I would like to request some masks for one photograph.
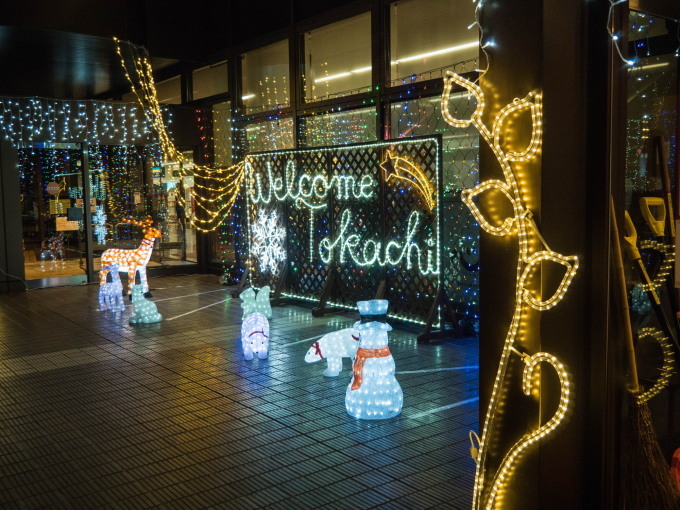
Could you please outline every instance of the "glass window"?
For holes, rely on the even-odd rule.
[[[231,103],[228,101],[212,105],[213,140],[214,160],[213,168],[223,168],[232,165],[232,130]]]
[[[155,86],[159,103],[164,104],[181,104],[181,80],[179,76],[177,76],[170,79],[155,83]]]
[[[243,93],[242,97],[245,108],[250,112],[267,110],[290,105],[289,90],[289,66],[288,41],[285,40],[242,54],[242,87]]]
[[[390,10],[390,51],[391,57],[390,80],[415,75],[477,57],[479,53],[478,30],[466,28],[475,21],[474,10],[475,4],[468,0],[454,0],[445,2],[440,0],[402,0],[392,4]]]
[[[300,118],[299,122],[300,140],[300,147],[313,147],[361,143],[376,140],[376,118],[377,114],[375,108],[364,108],[338,112]]]
[[[294,148],[293,119],[289,117],[274,120],[251,124],[246,127],[247,153]]]
[[[359,92],[371,85],[371,20],[370,13],[365,13],[306,33],[304,37],[304,95],[307,102],[338,95],[343,92]]]
[[[228,92],[228,74],[227,61],[197,69],[192,72],[192,78],[193,100],[200,99],[222,93]]]

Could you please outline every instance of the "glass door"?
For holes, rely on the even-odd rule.
[[[30,288],[84,283],[88,281],[88,229],[85,221],[83,203],[84,169],[81,144],[31,143],[18,147],[18,158],[20,169],[21,206],[25,278]]]

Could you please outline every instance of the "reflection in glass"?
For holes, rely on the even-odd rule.
[[[82,158],[79,144],[53,144],[38,143],[21,145],[18,150],[23,238],[24,268],[26,281],[44,278],[86,275],[85,253],[86,249],[81,207],[83,182],[82,173]]]
[[[642,338],[644,328],[654,331],[663,329],[663,323],[654,309],[656,304],[649,296],[655,293],[667,318],[675,315],[673,299],[675,290],[672,279],[673,245],[678,246],[678,239],[672,237],[671,223],[661,221],[661,228],[643,213],[652,212],[652,216],[676,218],[679,205],[677,200],[678,114],[678,59],[675,53],[680,46],[679,22],[632,11],[629,16],[628,45],[623,49],[625,57],[635,63],[627,71],[627,105],[625,187],[625,209],[632,222],[626,229],[631,237],[635,230],[644,268],[654,283],[654,291],[647,285],[640,272],[632,271],[628,272],[628,281],[631,321],[634,333]],[[654,387],[663,364],[663,349],[655,342],[638,342],[636,346],[636,359],[639,381],[645,390]],[[673,453],[672,430],[664,427],[668,406],[677,405],[677,393],[665,392],[664,397],[650,401],[650,411],[664,456],[669,459]],[[664,174],[670,174],[670,189],[666,190]],[[635,264],[629,258],[623,262],[632,269]],[[654,200],[670,196],[671,200]]]
[[[247,111],[260,111],[290,106],[289,91],[289,66],[288,41],[284,40],[246,53],[242,55],[242,77],[243,103]]]
[[[444,2],[437,0],[401,0],[392,4],[390,10],[390,52],[391,56],[390,79],[394,80],[401,77],[408,77],[443,67],[466,60],[478,57],[479,51],[478,31],[467,27],[475,21],[474,9],[476,5],[468,0],[456,0]]]
[[[155,84],[158,101],[161,104],[182,104],[181,91],[181,78],[178,76],[172,78]]]
[[[300,142],[300,147],[315,147],[369,142],[377,139],[376,126],[376,112],[375,108],[370,107],[339,112],[334,112],[308,117],[299,118]]]
[[[247,150],[248,153],[294,148],[293,118],[279,118],[272,120],[248,125],[246,128]]]
[[[212,105],[212,119],[214,152],[214,168],[223,168],[232,165],[232,120],[230,111],[231,107],[231,103],[228,101]]]
[[[306,101],[312,101],[337,95],[342,92],[365,92],[371,83],[371,18],[369,12],[307,32],[304,37],[304,96]]]
[[[228,74],[227,61],[197,69],[192,72],[192,80],[193,100],[200,99],[227,92],[228,90]]]

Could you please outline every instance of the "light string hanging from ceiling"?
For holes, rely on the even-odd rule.
[[[35,141],[50,143],[83,142],[93,144],[103,144],[130,145],[137,143],[155,143],[152,126],[145,115],[140,119],[140,107],[135,103],[115,103],[103,101],[56,99],[37,97],[0,97],[0,129],[3,137],[16,147]]]
[[[179,162],[179,171],[182,178],[188,176],[186,166],[191,166],[195,180],[190,192],[195,205],[202,210],[201,217],[193,216],[190,221],[196,229],[203,232],[209,232],[218,228],[235,203],[241,188],[245,175],[243,162],[224,168],[213,168],[188,162],[182,153],[177,149],[166,128],[162,110],[158,99],[153,76],[153,71],[146,50],[126,41],[133,58],[134,74],[139,84],[139,89],[135,84],[135,80],[131,75],[122,53],[121,41],[114,37],[117,52],[126,77],[139,103],[142,107],[159,140],[164,162]],[[178,193],[180,206],[185,206],[186,201],[182,193]]]
[[[494,120],[492,130],[481,121],[485,106],[483,92],[479,86],[450,71],[446,77],[442,101],[442,113],[448,124],[459,128],[474,125],[492,150],[502,170],[505,180],[490,179],[462,192],[462,199],[482,229],[492,235],[507,236],[517,232],[519,243],[515,296],[515,310],[506,336],[480,438],[478,448],[473,447],[476,468],[472,508],[492,509],[504,487],[510,482],[516,464],[523,452],[556,429],[564,419],[570,406],[570,377],[564,365],[552,354],[541,352],[531,355],[519,351],[515,346],[528,317],[529,309],[540,311],[550,309],[563,299],[578,268],[578,257],[565,256],[551,250],[541,235],[529,209],[524,204],[523,195],[527,193],[521,177],[516,177],[514,167],[517,163],[524,164],[534,161],[542,145],[542,99],[539,93],[532,92],[522,99],[515,99],[499,111]],[[494,432],[495,421],[512,354],[517,354],[524,363],[523,390],[526,395],[531,395],[536,387],[540,390],[540,363],[548,363],[556,371],[560,384],[560,400],[554,416],[541,427],[524,435],[508,452],[493,476],[488,476],[486,461],[489,443]],[[523,151],[506,150],[501,143],[509,121],[517,115],[529,111],[532,123],[531,139]],[[489,221],[474,202],[475,198],[489,190],[500,192],[512,206],[513,214],[500,223]],[[536,275],[545,261],[555,263],[564,267],[564,275],[554,294],[546,300],[530,290],[535,287]],[[458,119],[447,110],[453,85],[464,88],[476,99],[476,107],[469,119]]]

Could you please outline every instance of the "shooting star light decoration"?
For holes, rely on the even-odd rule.
[[[416,163],[406,156],[399,156],[390,150],[386,150],[385,158],[379,165],[384,172],[386,181],[405,181],[418,191],[422,197],[429,211],[432,211],[436,204],[435,197],[435,191],[432,184],[423,171]]]

